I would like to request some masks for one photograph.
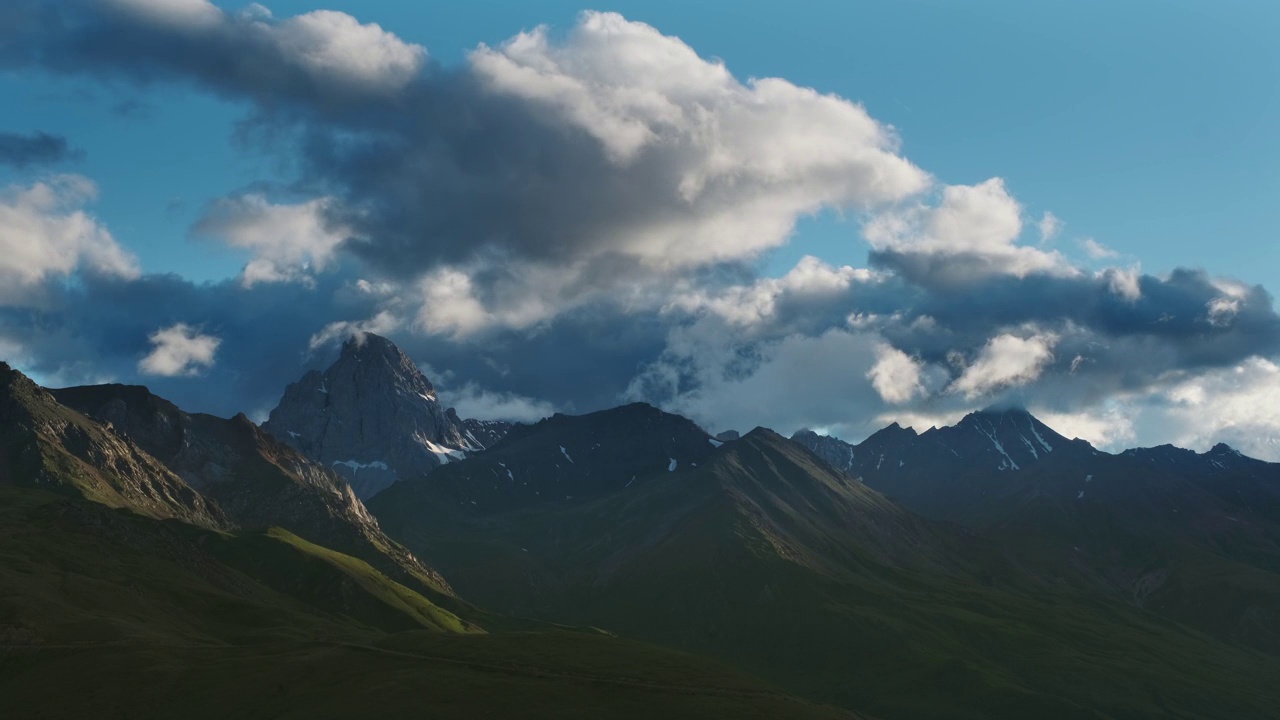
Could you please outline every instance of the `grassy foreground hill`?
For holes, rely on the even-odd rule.
[[[614,637],[596,630],[567,628],[484,612],[410,572],[398,581],[374,565],[276,526],[238,527],[214,497],[206,497],[119,431],[69,409],[20,374],[0,365],[0,717],[10,720],[65,718],[328,718],[363,717],[696,718],[715,717],[833,719],[859,716],[798,700],[746,674],[703,659]]]
[[[494,512],[449,500],[471,461],[454,464],[448,477],[397,484],[369,502],[387,532],[443,571],[463,595],[499,611],[606,628],[621,635],[707,655],[773,680],[792,692],[893,718],[1269,718],[1280,705],[1278,658],[1221,642],[1142,610],[1070,588],[1047,586],[1006,561],[999,547],[957,529],[913,516],[797,445],[767,430],[757,430],[717,451],[700,466],[651,476],[615,493],[580,502],[545,502]],[[475,463],[482,481],[490,468]]]

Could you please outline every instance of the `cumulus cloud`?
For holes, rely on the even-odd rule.
[[[867,222],[863,232],[873,248],[873,263],[893,270],[920,284],[942,286],[961,286],[999,275],[1022,277],[1033,275],[1073,276],[1079,273],[1060,253],[1017,244],[1023,228],[1021,207],[1000,178],[993,178],[974,186],[956,185],[943,187],[938,205],[919,204],[878,214]]]
[[[241,13],[228,13],[206,0],[81,0],[57,8],[58,3],[44,3],[46,23],[47,44],[33,48],[29,54],[54,69],[72,72],[118,73],[146,81],[165,78],[194,79],[224,94],[251,97],[269,106],[287,102],[306,103],[334,110],[398,94],[419,75],[428,60],[425,48],[406,42],[375,24],[362,24],[346,13],[320,10],[278,20],[265,7],[255,4]],[[72,33],[59,32],[70,25],[77,29]]]
[[[389,311],[383,310],[366,320],[354,321],[337,321],[327,324],[318,332],[312,335],[308,343],[309,350],[314,351],[331,344],[343,342],[349,338],[366,333],[371,333],[384,336],[391,334],[400,328],[402,321],[395,315]]]
[[[874,406],[878,397],[865,377],[875,361],[876,337],[843,329],[830,329],[818,336],[792,335],[750,343],[738,342],[732,329],[720,325],[716,318],[676,332],[661,358],[647,367],[630,385],[626,398],[654,401],[709,428],[748,430],[765,422],[780,432],[789,433],[802,427],[822,427],[837,435],[864,433],[869,420],[863,408]]]
[[[66,138],[42,132],[37,132],[27,135],[5,132],[0,132],[0,165],[8,165],[21,169],[31,166],[54,164],[79,157],[79,153],[71,148]]]
[[[887,344],[880,344],[876,350],[877,362],[866,375],[884,402],[897,405],[905,403],[923,394],[925,390],[921,380],[922,370],[921,363],[907,354]]]
[[[457,389],[442,391],[440,400],[445,404],[454,408],[460,417],[527,423],[536,422],[555,413],[555,408],[551,403],[527,397],[511,392],[495,392],[483,389],[474,383],[469,383]]]
[[[1128,408],[1121,403],[1109,402],[1097,408],[1083,409],[1071,412],[1063,412],[1051,410],[1032,409],[1036,416],[1043,422],[1065,437],[1082,439],[1100,448],[1115,450],[1126,447],[1138,440],[1132,415]]]
[[[782,315],[794,315],[802,308],[813,309],[846,298],[856,285],[868,285],[879,281],[877,274],[866,269],[847,266],[835,267],[813,256],[803,256],[795,267],[780,278],[758,278],[747,284],[710,285],[706,284],[687,284],[677,287],[662,307],[663,312],[696,314],[709,312],[738,327],[747,328],[779,320]]]
[[[1036,379],[1053,358],[1053,348],[1059,339],[1055,334],[1043,333],[1024,338],[1011,334],[1003,334],[993,338],[981,349],[974,361],[966,366],[963,372],[950,387],[950,391],[963,394],[968,399],[978,398],[998,389],[1026,384]]]
[[[27,186],[10,186],[0,190],[0,303],[32,303],[30,293],[48,279],[68,276],[79,270],[123,277],[136,277],[139,272],[136,260],[116,242],[110,233],[82,208],[97,195],[97,188],[89,179],[75,175],[62,175]]]
[[[1170,404],[1167,412],[1151,413],[1158,417],[1146,419],[1164,426],[1171,442],[1202,451],[1219,442],[1226,442],[1250,455],[1273,461],[1280,461],[1280,366],[1275,361],[1263,358],[1251,358],[1239,365],[1177,380],[1157,393]]]
[[[0,254],[0,267],[41,306],[0,305],[0,331],[44,377],[135,376],[155,328],[174,328],[173,307],[218,329],[217,364],[202,368],[207,384],[153,375],[147,381],[195,408],[229,412],[268,407],[302,370],[326,364],[336,338],[369,331],[392,335],[413,357],[441,370],[475,408],[599,409],[627,396],[654,400],[712,427],[817,426],[858,435],[889,416],[939,422],[991,401],[1022,399],[1098,438],[1145,438],[1157,426],[1137,409],[1098,420],[1105,399],[1123,397],[1168,419],[1183,406],[1160,394],[1172,384],[1214,377],[1280,353],[1280,322],[1267,291],[1186,269],[1155,277],[1133,267],[1080,267],[1047,247],[1062,228],[1051,212],[1030,218],[1000,178],[973,185],[939,185],[902,155],[896,132],[853,102],[775,78],[746,80],[657,29],[607,13],[586,13],[563,35],[540,27],[475,51],[453,68],[429,63],[426,50],[339,12],[277,17],[259,4],[233,14],[203,0],[103,0],[70,3],[15,0],[0,27],[0,63],[146,84],[180,80],[244,102],[250,111],[236,131],[251,149],[272,155],[296,177],[215,203],[194,230],[245,250],[252,258],[236,281],[204,285],[144,274],[82,208],[89,196],[59,189],[60,202],[31,214],[62,228],[78,212],[84,240],[18,249],[59,260],[21,264]],[[758,261],[789,240],[800,218],[841,211],[864,220],[868,267],[806,257],[782,277],[761,277]],[[23,206],[21,188],[5,195],[4,208]]]
[[[215,354],[221,342],[221,338],[201,333],[185,323],[178,323],[169,327],[158,329],[147,338],[154,349],[138,363],[138,370],[144,374],[168,377],[196,375],[213,365]]]
[[[248,194],[216,201],[193,229],[196,233],[220,238],[231,246],[250,250],[255,255],[243,270],[241,281],[247,287],[259,283],[297,280],[312,281],[312,274],[333,264],[338,246],[348,237],[349,230],[329,221],[325,210],[333,203],[331,198],[320,198],[297,204],[272,204],[262,194]]]

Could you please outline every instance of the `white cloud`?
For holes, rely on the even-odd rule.
[[[1087,441],[1096,447],[1111,450],[1118,450],[1134,442],[1137,438],[1132,411],[1125,404],[1116,402],[1099,409],[1085,409],[1069,412],[1033,410],[1033,414],[1045,424],[1067,438],[1077,438]]]
[[[1272,360],[1256,357],[1233,367],[1216,370],[1179,380],[1159,391],[1157,396],[1167,403],[1167,407],[1156,405],[1147,418],[1175,444],[1202,451],[1219,442],[1225,442],[1248,455],[1272,461],[1280,461],[1280,367]]]
[[[999,177],[977,184],[944,186],[939,204],[933,207],[923,204],[888,211],[872,217],[864,227],[864,234],[874,249],[896,253],[937,264],[933,272],[963,280],[971,280],[992,275],[1010,275],[1021,277],[1034,273],[1073,275],[1078,273],[1059,253],[1018,245],[1017,241],[1022,232],[1021,208]]]
[[[486,390],[473,383],[468,383],[459,389],[440,393],[442,402],[454,408],[460,417],[487,420],[504,420],[512,422],[532,423],[554,414],[556,410],[551,403],[507,392],[495,392]]]
[[[874,407],[880,400],[864,376],[875,361],[876,336],[834,328],[817,336],[791,335],[745,347],[737,331],[712,315],[690,326],[671,331],[667,351],[660,360],[645,367],[624,395],[628,399],[649,401],[691,418],[709,430],[736,429],[743,432],[763,423],[786,435],[802,427],[821,427],[845,438],[865,431],[869,420],[863,408]]]
[[[652,267],[674,268],[749,257],[785,242],[799,217],[826,208],[862,208],[906,197],[927,188],[929,176],[898,155],[896,135],[852,102],[773,78],[738,82],[721,63],[704,60],[680,40],[612,13],[587,12],[563,43],[553,43],[545,27],[521,34],[496,48],[482,46],[470,55],[471,69],[490,91],[526,100],[550,122],[567,124],[597,141],[623,176],[629,170],[651,175],[646,192],[661,193],[661,204],[637,219],[608,229],[607,243],[597,250],[635,257]]]
[[[177,30],[205,30],[216,28],[223,20],[224,14],[218,7],[206,0],[101,0],[101,4]]]
[[[1089,258],[1096,260],[1109,259],[1119,257],[1119,253],[1112,249],[1098,242],[1092,238],[1085,238],[1079,241],[1081,247]]]
[[[153,347],[152,351],[138,363],[138,370],[144,374],[168,377],[197,375],[201,371],[213,365],[216,352],[222,340],[215,336],[203,334],[185,323],[178,323],[169,327],[157,330],[148,337]]]
[[[1055,239],[1060,232],[1064,224],[1058,217],[1051,212],[1046,211],[1039,222],[1038,227],[1041,243],[1048,243]]]
[[[1115,268],[1108,268],[1099,274],[1106,282],[1109,290],[1130,302],[1136,302],[1142,296],[1140,283],[1141,277],[1141,271],[1138,265],[1127,269]]]
[[[886,402],[892,404],[904,404],[924,394],[925,390],[922,380],[922,364],[907,354],[887,344],[881,343],[876,350],[876,363],[866,375],[881,398]]]
[[[832,266],[813,256],[803,256],[790,271],[780,278],[759,278],[750,284],[709,287],[686,283],[668,298],[662,306],[662,312],[713,313],[731,324],[745,328],[766,322],[776,314],[778,302],[784,298],[813,300],[836,297],[848,291],[855,284],[876,282],[880,277],[870,270],[848,266]]]
[[[309,349],[313,351],[335,341],[342,341],[362,333],[372,333],[378,335],[387,335],[400,328],[402,324],[402,320],[390,311],[382,310],[367,320],[359,321],[336,321],[327,325],[311,337],[309,343]]]
[[[22,302],[27,292],[51,276],[66,276],[82,269],[116,277],[133,278],[139,275],[136,259],[117,244],[109,232],[81,208],[96,197],[96,187],[90,180],[76,175],[62,175],[27,186],[11,186],[0,191],[0,302]]]
[[[1228,327],[1239,313],[1243,302],[1238,298],[1223,296],[1210,300],[1206,305],[1208,322],[1215,327]]]
[[[1051,333],[1043,333],[1024,338],[1011,334],[1003,334],[993,338],[982,348],[977,357],[949,387],[950,392],[962,394],[968,399],[975,399],[998,389],[1023,385],[1038,378],[1046,365],[1053,359],[1052,350],[1059,337]]]
[[[399,90],[421,71],[427,56],[426,48],[405,42],[375,24],[362,24],[349,14],[325,10],[317,10],[273,24],[257,18],[253,25],[273,41],[287,57],[292,58],[318,80],[336,80],[352,86],[364,86],[387,92]]]
[[[219,199],[195,226],[196,233],[219,237],[231,246],[251,250],[255,255],[242,271],[241,282],[246,287],[265,282],[296,281],[311,281],[313,271],[322,270],[333,263],[338,246],[350,235],[350,229],[329,222],[326,212],[334,201],[329,198],[321,198],[298,204],[272,204],[261,194],[248,194],[230,198]]]

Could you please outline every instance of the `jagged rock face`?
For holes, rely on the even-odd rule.
[[[263,428],[285,443],[346,477],[360,498],[368,498],[398,480],[423,476],[443,464],[465,458],[465,452],[482,450],[482,443],[468,437],[464,424],[440,405],[434,387],[413,362],[388,339],[365,333],[346,342],[337,361],[322,373],[314,370],[289,387]]]
[[[247,529],[284,528],[306,539],[357,557],[396,578],[406,571],[427,575],[442,588],[448,587],[443,579],[385,536],[376,521],[343,478],[258,428],[243,413],[230,420],[202,414],[189,414],[141,386],[103,385],[70,388],[50,391],[59,402],[111,426],[219,506],[237,526]]]
[[[853,446],[836,438],[819,435],[810,429],[802,429],[794,434],[790,440],[799,443],[817,455],[833,467],[847,473],[855,472]]]
[[[741,436],[739,432],[735,430],[725,430],[715,435],[715,439],[722,442],[729,442],[738,440]]]
[[[516,423],[498,420],[487,420],[467,419],[463,421],[463,426],[469,434],[468,438],[473,440],[485,449],[491,448],[508,435]],[[449,409],[448,413],[453,415],[453,410]]]
[[[230,524],[221,509],[127,438],[59,403],[48,392],[6,364],[0,362],[0,484],[34,487],[73,494],[113,507],[123,507],[153,518],[177,519],[208,528],[227,528]]]

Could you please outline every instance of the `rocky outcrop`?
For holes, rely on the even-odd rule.
[[[469,434],[469,439],[473,440],[487,450],[491,448],[504,438],[517,423],[499,420],[485,420],[467,419],[462,421],[463,426]],[[447,413],[456,415],[451,408]]]
[[[177,519],[208,528],[226,528],[230,525],[222,510],[129,439],[63,405],[42,388],[6,364],[0,362],[0,484],[34,487],[82,497],[114,508],[125,508],[156,519]]]
[[[854,469],[854,446],[834,437],[820,435],[810,429],[802,429],[793,434],[791,440],[802,445],[821,458],[833,467],[847,473],[852,473]]]
[[[281,527],[308,540],[362,559],[393,577],[403,578],[406,573],[424,576],[440,588],[447,587],[443,579],[412,556],[407,550],[388,539],[347,482],[337,473],[314,462],[262,430],[242,414],[230,419],[187,413],[141,386],[103,385],[53,390],[52,395],[65,405],[109,425],[115,432],[131,441],[221,508],[238,527],[249,529]]]

